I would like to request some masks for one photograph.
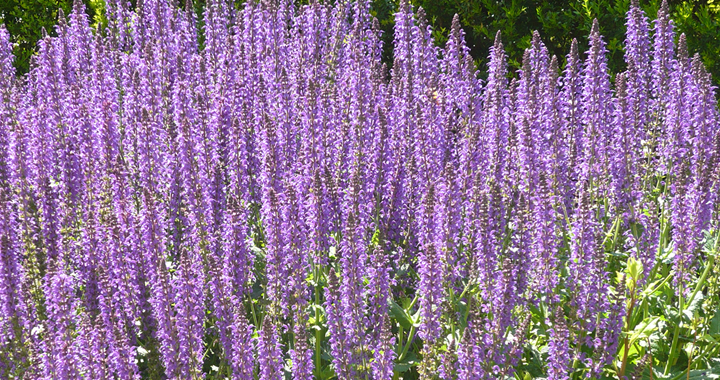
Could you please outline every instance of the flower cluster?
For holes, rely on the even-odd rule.
[[[576,369],[597,377],[619,349],[626,297],[612,273],[610,253],[622,252],[640,261],[647,273],[670,249],[680,295],[695,268],[704,232],[714,227],[720,188],[720,134],[714,89],[698,55],[690,58],[683,35],[676,40],[665,4],[653,26],[634,1],[627,15],[626,70],[613,78],[607,69],[606,44],[595,21],[583,55],[577,40],[567,57],[551,57],[537,32],[516,75],[509,74],[500,33],[496,37],[485,76],[476,70],[457,16],[444,48],[435,45],[424,12],[401,0],[396,16],[392,65],[383,64],[381,32],[366,0],[296,5],[291,0],[248,2],[238,10],[227,0],[208,0],[200,20],[191,3],[180,7],[170,0],[142,0],[133,10],[125,0],[107,0],[107,25],[93,30],[80,0],[68,17],[61,13],[55,35],[41,39],[29,75],[15,77],[8,34],[0,26],[0,378],[53,379],[202,379],[315,379],[390,379],[411,367],[421,375],[455,379],[493,379],[511,375],[522,359],[532,310],[546,309],[549,378],[566,379]]]

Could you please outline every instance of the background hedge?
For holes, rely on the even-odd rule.
[[[412,0],[413,5],[424,7],[434,28],[435,38],[439,44],[444,44],[454,13],[459,15],[465,31],[467,42],[478,65],[485,65],[490,47],[496,32],[501,29],[512,69],[519,69],[523,51],[530,46],[532,31],[538,30],[551,53],[563,59],[573,37],[584,42],[589,33],[593,18],[599,18],[602,33],[608,43],[610,72],[618,72],[624,69],[622,49],[625,30],[625,13],[629,7],[630,0],[451,0]],[[16,65],[20,73],[27,72],[31,55],[44,27],[50,34],[60,8],[69,13],[73,0],[0,0],[0,18],[10,33],[15,44]],[[676,21],[677,34],[686,33],[689,50],[699,52],[706,66],[712,74],[715,84],[719,84],[720,72],[720,0],[708,0],[690,1],[670,0],[672,19]],[[373,13],[380,21],[385,33],[386,47],[385,56],[389,58],[397,0],[373,0]],[[101,23],[104,4],[103,0],[84,0],[91,19]],[[650,19],[654,19],[660,4],[660,0],[641,0],[640,4]],[[204,0],[194,0],[196,9],[201,16]]]

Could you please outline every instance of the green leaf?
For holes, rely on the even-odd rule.
[[[638,324],[630,334],[630,345],[634,344],[638,340],[644,340],[650,337],[654,332],[658,330],[658,323],[661,317],[653,316],[648,318],[647,318]]]
[[[693,380],[703,380],[720,379],[720,367],[715,367],[714,369],[698,370],[691,370],[688,377],[680,377],[685,378]]]
[[[402,327],[406,329],[410,329],[413,325],[412,321],[410,317],[404,309],[397,304],[394,300],[390,299],[389,304],[390,312],[392,316]]]
[[[714,337],[709,334],[704,334],[700,340],[707,343],[714,344],[720,344]]]
[[[713,318],[711,319],[708,333],[714,337],[716,338],[720,338],[720,309],[718,309],[715,314]]]
[[[336,375],[333,369],[329,366],[324,368],[323,369],[320,373],[320,378],[323,380],[327,380],[332,379],[336,377]]]
[[[396,363],[393,370],[399,373],[403,373],[407,371],[411,368],[418,365],[417,357],[414,352],[409,352],[403,360],[402,362]]]
[[[643,265],[641,261],[637,260],[633,257],[629,257],[627,261],[626,271],[633,280],[637,281],[644,272]]]
[[[687,369],[673,371],[668,377],[662,376],[658,376],[654,378],[661,380],[683,380],[687,379],[694,380],[707,380],[720,379],[720,366],[714,366],[713,368],[697,370],[690,370],[688,374]]]
[[[693,315],[693,313],[701,308],[703,299],[704,299],[704,294],[703,296],[702,292],[698,292],[695,296],[691,303],[687,305],[684,311],[689,318],[692,319]]]
[[[378,229],[376,229],[371,239],[371,246],[379,246],[380,242],[380,230]]]

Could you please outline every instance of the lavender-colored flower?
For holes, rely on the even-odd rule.
[[[664,111],[664,107],[668,100],[670,85],[670,74],[673,69],[674,63],[674,24],[670,18],[669,8],[667,0],[663,0],[657,14],[657,18],[654,22],[653,33],[654,34],[651,65],[652,90],[653,100],[651,107],[655,120],[661,120]]]
[[[12,343],[22,346],[23,337],[22,326],[25,322],[25,299],[22,288],[26,275],[22,260],[22,252],[18,234],[19,230],[17,223],[18,211],[13,210],[16,206],[13,201],[13,171],[11,146],[16,126],[17,115],[12,106],[17,99],[12,52],[8,32],[0,25],[0,89],[0,98],[2,102],[0,106],[0,237],[0,296],[0,353],[0,362],[9,363],[0,367],[0,376],[5,376],[9,378],[16,361],[22,362],[24,358],[16,357],[18,348],[12,347]]]
[[[622,215],[630,205],[635,203],[633,198],[635,193],[632,187],[635,183],[636,161],[641,153],[639,148],[634,139],[633,117],[628,93],[627,74],[621,73],[616,78],[616,102],[614,108],[613,142],[610,148],[611,154],[611,188],[610,192],[613,211],[616,215]]]
[[[435,215],[435,184],[431,183],[422,203],[422,207],[419,211],[418,219],[422,221],[420,235],[420,250],[418,261],[419,282],[418,286],[420,313],[422,318],[420,323],[419,336],[429,342],[433,343],[440,339],[442,331],[441,318],[441,304],[444,297],[443,292],[443,283],[437,276],[442,270],[441,253],[436,245],[433,236],[436,224]]]
[[[611,129],[609,128],[611,118],[610,107],[611,102],[610,79],[607,69],[606,45],[599,33],[599,23],[595,18],[590,35],[590,46],[583,70],[582,117],[582,124],[585,130],[582,137],[582,144],[583,148],[580,173],[578,180],[582,182],[589,181],[595,186],[599,186],[602,195],[606,190],[604,180],[609,169],[607,160],[608,154],[608,144]]]
[[[175,310],[175,328],[178,338],[178,350],[179,366],[174,375],[180,378],[200,378],[204,376],[201,371],[204,351],[203,336],[204,312],[203,308],[204,300],[203,294],[205,289],[201,258],[186,251],[179,259],[177,271],[177,277],[173,279],[173,287]]]
[[[566,190],[563,195],[563,202],[567,214],[572,215],[573,211],[572,204],[577,190],[576,186],[579,175],[578,165],[582,157],[584,149],[583,143],[582,110],[582,63],[579,56],[577,40],[573,39],[571,43],[570,53],[566,57],[567,62],[561,80],[561,88],[559,96],[559,107],[562,126],[561,127],[567,147],[566,156],[568,160]]]
[[[608,363],[614,351],[621,325],[618,320],[623,313],[622,301],[610,299],[610,292],[608,286],[608,274],[605,269],[603,250],[601,246],[600,235],[601,231],[599,222],[595,218],[597,204],[593,205],[591,201],[591,189],[586,182],[580,189],[578,196],[578,208],[573,221],[572,232],[573,237],[568,267],[569,274],[568,287],[572,294],[571,303],[575,311],[573,330],[582,332],[577,337],[577,345],[585,345],[593,349],[598,354],[593,358],[587,358],[587,365],[595,377],[604,365]]]
[[[114,372],[119,379],[138,379],[139,375],[137,364],[134,360],[136,336],[136,327],[133,322],[140,317],[139,313],[134,315],[137,306],[133,305],[138,297],[137,290],[131,280],[136,274],[132,272],[122,272],[130,267],[125,265],[126,261],[119,253],[119,242],[116,236],[112,236],[112,229],[103,229],[101,238],[104,243],[99,244],[98,250],[104,253],[99,257],[98,302],[98,316],[96,320],[97,326],[92,326],[89,320],[82,322],[82,331],[91,335],[85,338],[90,342],[106,347],[105,352],[89,352],[87,361],[93,366],[96,361],[107,361],[100,370]],[[102,359],[92,358],[94,356],[102,356]],[[103,376],[96,374],[95,379]]]
[[[255,343],[257,355],[257,359],[259,366],[259,379],[264,380],[279,380],[283,379],[283,366],[284,362],[276,326],[271,322],[268,317],[263,322],[259,335]]]
[[[672,85],[667,94],[670,98],[664,106],[663,125],[663,141],[660,147],[664,169],[671,173],[677,173],[676,168],[690,155],[689,145],[692,134],[690,123],[691,117],[689,113],[690,108],[686,102],[688,92],[693,81],[685,35],[683,34],[679,37],[677,58],[674,62],[674,68],[670,75],[670,81]]]
[[[340,244],[340,263],[342,278],[340,285],[340,304],[342,327],[344,336],[343,349],[348,351],[350,366],[362,363],[366,360],[365,353],[359,349],[368,343],[364,328],[367,324],[363,311],[363,300],[362,287],[364,268],[367,262],[366,243],[364,235],[367,228],[362,224],[363,214],[361,210],[362,186],[360,178],[360,163],[355,161],[351,182],[343,203],[343,208],[348,211],[344,221],[343,232],[343,240]],[[349,368],[348,374],[352,376],[360,376],[354,368]]]
[[[478,380],[486,378],[486,372],[483,365],[486,361],[487,350],[483,349],[482,341],[477,331],[478,326],[476,326],[477,320],[471,313],[468,324],[460,341],[457,354],[458,358],[458,368],[457,375],[459,380]]]
[[[309,290],[306,281],[309,270],[306,244],[302,233],[304,226],[300,218],[301,214],[299,208],[301,202],[298,198],[297,193],[292,184],[289,183],[285,185],[287,195],[283,206],[282,219],[283,242],[285,242],[283,258],[284,263],[288,276],[284,281],[283,291],[285,292],[291,309],[301,309],[305,307],[308,301],[309,295]]]
[[[675,68],[671,74],[671,88],[668,94],[672,99],[665,107],[665,115],[663,126],[664,135],[662,149],[663,168],[672,176],[669,180],[672,213],[670,217],[673,228],[673,237],[675,254],[674,263],[674,268],[678,275],[674,277],[674,283],[687,292],[683,285],[689,280],[688,269],[694,256],[697,245],[697,235],[693,234],[692,227],[698,215],[693,205],[698,199],[691,199],[700,195],[696,192],[691,190],[692,186],[691,149],[690,145],[694,134],[690,121],[692,117],[689,113],[690,109],[687,96],[693,81],[685,36],[682,34],[678,43],[678,51]]]
[[[537,289],[538,293],[549,298],[549,302],[552,302],[553,295],[559,283],[559,276],[558,267],[560,261],[558,255],[558,244],[556,229],[556,216],[554,208],[554,199],[547,174],[541,173],[535,194],[531,197],[533,206],[531,226],[532,234],[532,249],[531,253],[532,267],[531,278],[533,288]]]
[[[153,333],[161,348],[160,353],[165,371],[172,376],[176,374],[180,365],[178,357],[179,343],[177,332],[172,320],[172,312],[171,305],[173,301],[172,283],[167,270],[165,247],[165,237],[161,232],[164,215],[156,200],[157,193],[158,169],[159,153],[154,148],[156,141],[154,123],[150,121],[148,112],[143,110],[136,142],[140,166],[142,214],[139,219],[140,228],[143,244],[140,248],[143,252],[142,262],[145,275],[149,284],[149,302],[151,306],[153,322],[155,326]]]
[[[393,375],[394,362],[396,357],[393,347],[396,339],[391,334],[388,317],[387,316],[383,318],[382,325],[379,331],[379,336],[372,349],[373,353],[373,358],[370,365],[372,369],[372,375],[374,379],[383,380],[391,379]]]
[[[343,325],[343,321],[341,299],[337,275],[331,270],[329,273],[324,305],[326,313],[327,326],[329,335],[329,341],[332,357],[332,363],[336,374],[341,377],[346,377],[351,375],[352,354],[349,339]]]
[[[106,378],[110,376],[112,370],[109,364],[105,331],[92,325],[87,314],[83,313],[79,319],[78,333],[74,341],[73,352],[76,360],[83,374],[86,378],[95,379]],[[128,378],[128,373],[121,370],[115,374],[120,378]],[[137,374],[135,378],[140,378]]]
[[[521,195],[530,201],[527,210],[519,209],[519,213],[528,213],[530,218],[531,244],[528,248],[529,257],[532,262],[530,275],[533,287],[537,287],[538,292],[543,295],[550,295],[558,284],[557,259],[557,244],[555,230],[554,191],[558,186],[554,182],[557,178],[556,161],[562,153],[562,149],[557,149],[555,143],[559,138],[556,127],[558,125],[556,95],[557,61],[549,59],[546,48],[540,39],[539,34],[535,31],[531,48],[525,52],[518,96],[519,123],[522,125],[519,149],[517,158],[519,162],[519,180],[518,189]]]
[[[305,334],[305,325],[300,315],[302,313],[298,313],[298,316],[295,321],[294,331],[295,341],[294,347],[289,351],[289,355],[292,362],[292,376],[293,380],[313,380],[313,357],[314,353],[312,349],[308,347],[308,343]]]
[[[632,117],[631,121],[634,131],[632,135],[637,145],[645,139],[645,128],[650,116],[648,107],[651,88],[650,77],[651,73],[650,58],[650,44],[648,19],[640,7],[638,0],[633,0],[627,13],[625,49],[625,61],[628,67],[626,80],[628,101]]]
[[[718,195],[712,191],[712,187],[718,185],[717,180],[713,179],[711,172],[713,167],[720,159],[712,140],[717,137],[718,129],[714,127],[719,119],[718,110],[714,105],[714,96],[715,86],[712,85],[710,75],[705,68],[698,54],[695,54],[691,62],[694,81],[687,95],[689,99],[694,99],[691,124],[690,128],[693,142],[691,147],[693,175],[695,183],[694,190],[698,192],[699,203],[695,205],[696,223],[692,230],[697,233],[707,229],[713,210],[709,205],[716,203]],[[695,235],[697,239],[701,235]]]
[[[253,341],[252,342],[253,326],[249,325],[245,317],[236,311],[235,313],[235,320],[231,330],[233,337],[233,350],[231,355],[229,355],[229,360],[231,364],[233,374],[232,379],[237,380],[249,380],[253,379],[254,370],[256,366]]]
[[[371,362],[372,374],[376,379],[388,379],[392,377],[393,371],[393,362],[396,356],[393,349],[394,337],[390,334],[388,308],[388,302],[390,283],[388,265],[386,255],[382,248],[384,244],[380,241],[372,254],[367,272],[368,282],[366,293],[369,328],[370,333],[369,340],[373,357]]]
[[[73,333],[76,325],[75,310],[77,303],[73,297],[75,281],[60,269],[56,271],[48,273],[46,287],[48,307],[47,314],[49,319],[43,324],[48,336],[43,342],[43,371],[46,378],[63,380],[76,378],[80,376],[79,364],[75,358]]]
[[[565,324],[564,315],[561,308],[557,308],[554,314],[554,319],[551,330],[548,331],[550,338],[548,346],[548,379],[555,380],[568,380],[572,371],[571,366],[570,339],[570,332]]]
[[[499,32],[489,54],[487,81],[480,80],[456,14],[445,46],[437,47],[425,11],[402,0],[395,15],[393,65],[384,65],[382,34],[369,0],[327,2],[249,1],[239,8],[225,0],[208,0],[200,20],[190,0],[182,7],[168,0],[106,1],[107,25],[92,26],[80,0],[67,18],[61,11],[53,37],[43,33],[29,73],[18,79],[12,65],[12,46],[7,31],[0,25],[0,378],[157,378],[308,379],[331,370],[338,379],[392,379],[399,361],[422,355],[420,374],[463,379],[506,378],[518,368],[528,336],[547,343],[547,377],[569,379],[577,362],[583,373],[595,378],[610,366],[620,340],[626,304],[609,272],[607,247],[641,258],[647,276],[655,265],[655,254],[673,248],[675,281],[686,293],[706,231],[715,225],[720,188],[720,136],[714,86],[698,55],[691,59],[684,34],[675,47],[667,0],[661,5],[650,42],[648,21],[635,0],[626,16],[625,71],[617,74],[612,90],[599,23],[593,22],[586,58],[581,61],[577,41],[573,41],[563,73],[535,31],[519,72],[508,82],[507,62]],[[551,310],[545,329],[531,328],[527,309]],[[411,308],[413,331],[407,335],[393,302]],[[217,363],[222,373],[205,373],[208,363]],[[602,239],[614,219],[613,239]]]
[[[463,245],[473,253],[468,259],[468,269],[473,277],[477,276],[479,281],[484,284],[488,283],[495,266],[497,243],[501,233],[505,228],[503,192],[507,190],[507,179],[510,167],[508,160],[509,121],[508,86],[506,75],[506,58],[498,31],[490,55],[490,61],[488,65],[489,77],[485,87],[481,125],[472,129],[463,149],[462,157],[464,202],[462,206],[465,214],[463,238]],[[478,170],[487,161],[490,170]]]

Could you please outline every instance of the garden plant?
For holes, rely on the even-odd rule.
[[[9,33],[0,26],[0,379],[303,379],[528,379],[720,379],[720,129],[714,83],[699,56],[689,51],[685,35],[676,35],[666,1],[651,21],[635,1],[627,9],[623,72],[608,71],[606,43],[596,20],[584,41],[573,40],[566,56],[552,56],[536,31],[516,73],[510,70],[500,32],[487,55],[487,67],[476,68],[457,15],[442,47],[436,44],[424,10],[401,0],[394,18],[393,46],[386,46],[368,0],[296,3],[290,0],[248,1],[238,9],[228,0],[207,0],[200,23],[193,5],[167,0],[105,1],[105,22],[93,24],[79,0],[66,18],[61,10],[54,34],[43,33],[27,74],[16,76]],[[382,61],[392,47],[391,65]]]

